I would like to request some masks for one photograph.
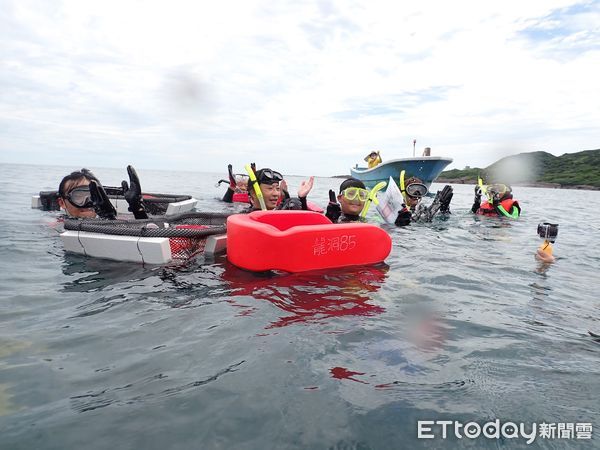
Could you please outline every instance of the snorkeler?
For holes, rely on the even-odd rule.
[[[398,226],[406,226],[414,221],[431,222],[438,211],[444,214],[450,214],[450,203],[453,196],[453,190],[451,186],[447,185],[440,191],[438,191],[432,203],[428,207],[421,203],[422,198],[428,193],[428,188],[419,178],[413,177],[404,182],[404,171],[402,171],[400,177],[400,188],[404,201],[403,207],[398,213],[398,215],[394,223]]]
[[[474,214],[493,216],[504,216],[515,219],[519,217],[521,213],[521,208],[518,202],[513,199],[512,190],[510,186],[503,184],[492,184],[485,187],[480,178],[479,183],[475,187],[475,197],[471,210]],[[482,204],[481,201],[482,194],[485,194],[487,198]]]
[[[116,219],[117,213],[100,181],[92,172],[84,168],[74,172],[64,177],[59,184],[58,197],[59,206],[70,216],[76,218],[94,218],[98,217],[112,220]],[[134,168],[130,164],[127,168],[130,182],[122,181],[122,189],[123,195],[136,219],[143,219],[148,218],[143,201],[139,179]]]
[[[67,215],[76,218],[96,218],[97,216],[94,206],[91,200],[90,188],[89,187],[91,181],[98,181],[96,177],[88,170],[84,168],[79,171],[75,171],[63,178],[59,184],[58,195],[58,203],[61,209],[65,211]]]
[[[248,189],[251,206],[250,211],[261,210],[308,210],[307,197],[313,187],[314,177],[310,177],[308,181],[302,181],[297,194],[298,198],[290,198],[283,176],[279,172],[266,168],[255,171],[254,168],[249,168],[249,174]]]
[[[227,190],[222,199],[223,202],[232,203],[236,201],[248,203],[248,175],[235,174],[234,176],[231,163],[228,166],[228,171],[229,185]],[[225,180],[220,180],[218,184],[222,182],[228,182]]]
[[[368,169],[374,168],[382,162],[381,156],[379,151],[372,151],[371,153],[364,158],[364,160],[368,165]]]
[[[332,190],[328,191],[330,200],[326,210],[326,217],[330,219],[333,223],[344,222],[364,221],[364,217],[361,217],[361,213],[368,198],[369,192],[363,182],[355,178],[348,178],[342,182],[339,188],[339,193],[336,200],[335,192]]]

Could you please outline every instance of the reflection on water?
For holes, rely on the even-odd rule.
[[[331,376],[336,379],[344,379],[366,384],[365,382],[353,377],[355,376],[366,375],[362,372],[354,372],[342,367],[335,367],[330,370]]]
[[[232,290],[232,303],[235,304],[235,296],[251,296],[256,299],[265,300],[291,315],[282,316],[267,328],[277,328],[297,323],[316,322],[332,317],[338,317],[347,315],[372,316],[383,312],[384,308],[371,302],[371,294],[378,291],[384,283],[389,267],[383,264],[373,266],[329,271],[317,271],[301,274],[279,274],[267,273],[258,275],[237,268],[230,264],[226,264],[220,278],[226,281]]]
[[[62,271],[65,276],[65,281],[62,285],[64,292],[88,292],[99,291],[116,284],[134,282],[148,276],[149,271],[139,264],[132,264],[115,261],[91,258],[82,255],[72,254],[64,254],[62,265]]]

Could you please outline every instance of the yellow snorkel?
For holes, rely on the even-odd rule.
[[[246,164],[245,169],[248,174],[249,178],[252,183],[254,190],[261,207],[261,210],[267,210],[265,203],[262,192],[261,190],[254,171],[251,166],[252,165]]]
[[[482,178],[479,175],[478,178],[478,184],[481,190],[482,194],[487,196],[487,189],[483,182]]]
[[[370,207],[371,203],[380,204],[376,196],[378,192],[382,189],[387,186],[387,182],[383,181],[373,187],[369,193],[368,197],[362,210],[360,214],[360,218],[365,218],[368,211]]]
[[[405,186],[405,170],[402,170],[400,173],[400,191],[403,197],[405,204],[409,205],[408,204],[407,196]]]

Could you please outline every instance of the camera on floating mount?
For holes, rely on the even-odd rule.
[[[551,243],[554,243],[557,237],[559,225],[545,222],[538,224],[537,231],[540,238],[545,240]]]

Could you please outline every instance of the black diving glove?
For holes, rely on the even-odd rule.
[[[91,199],[93,203],[95,212],[100,218],[112,220],[116,220],[116,211],[109,198],[105,190],[101,184],[95,180],[91,180],[89,186],[90,191]]]
[[[129,185],[124,179],[121,183],[125,200],[128,202],[129,206],[128,210],[133,213],[136,219],[148,219],[143,200],[139,178],[134,168],[128,164],[127,169],[130,181]]]
[[[303,199],[299,198],[287,198],[279,205],[274,209],[279,210],[306,210],[307,208],[303,206]],[[304,205],[306,202],[304,198],[304,200]]]
[[[400,226],[405,226],[410,225],[412,218],[412,214],[410,210],[408,208],[404,207],[403,209],[399,211],[398,215],[395,221],[395,225]]]
[[[441,192],[441,194],[438,190],[438,194],[440,197],[440,207],[439,211],[444,214],[450,214],[450,203],[452,199],[453,195],[453,189],[450,185],[446,185]]]
[[[233,190],[237,187],[237,185],[235,177],[233,173],[232,166],[231,164],[228,164],[228,168],[229,184],[229,188]]]
[[[327,207],[325,216],[330,219],[333,223],[337,223],[342,213],[341,207],[337,201],[334,190],[329,190],[329,203]]]
[[[481,187],[479,185],[475,185],[475,190],[474,188],[475,193],[474,202],[472,206],[471,210],[473,213],[477,213],[481,205],[481,201],[482,191]]]
[[[416,215],[421,219],[426,222],[431,222],[439,210],[443,213],[450,213],[449,209],[449,205],[453,195],[452,188],[447,184],[442,191],[437,191],[436,195],[432,203],[427,207],[422,207],[422,209],[420,204]]]

